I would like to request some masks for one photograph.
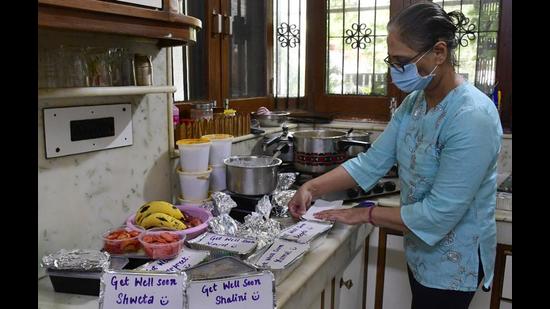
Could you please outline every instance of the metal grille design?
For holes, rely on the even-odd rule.
[[[274,13],[273,20],[275,25],[274,38],[274,80],[274,95],[277,109],[285,109],[289,107],[291,101],[296,101],[296,106],[300,107],[300,100],[305,94],[305,57],[306,47],[305,40],[306,32],[305,28],[306,24],[306,0],[274,0]],[[279,103],[283,104],[281,107]]]
[[[457,67],[458,73],[468,80],[485,93],[490,94],[497,81],[495,80],[496,72],[497,53],[499,24],[500,18],[500,0],[469,0],[437,1],[433,2],[441,5],[446,12],[458,10],[462,12],[468,19],[459,27],[459,31],[457,37],[459,45],[456,51]]]
[[[350,95],[387,95],[387,77],[388,69],[383,60],[387,54],[386,38],[387,34],[386,26],[389,20],[390,10],[390,0],[327,0],[327,60],[326,73],[327,79],[326,90],[327,94]]]

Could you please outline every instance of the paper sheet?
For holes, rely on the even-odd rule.
[[[320,212],[326,210],[338,208],[342,207],[343,203],[343,200],[331,201],[331,202],[319,199],[315,201],[315,202],[307,211],[302,217],[302,219],[319,222],[331,222],[327,220],[322,220],[318,219],[313,216],[315,213]]]

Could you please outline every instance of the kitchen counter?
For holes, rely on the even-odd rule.
[[[350,226],[336,223],[322,244],[304,256],[303,261],[297,269],[276,287],[277,309],[306,308],[317,299],[323,290],[326,283],[349,264],[355,255],[365,243],[366,238],[374,228],[369,223],[357,226]],[[42,277],[38,283],[38,309],[63,309],[67,308],[98,309],[98,297],[54,292],[48,277]],[[350,207],[354,204],[349,204],[345,207]]]

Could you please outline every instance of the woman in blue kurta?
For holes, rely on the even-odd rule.
[[[482,281],[485,289],[492,283],[496,244],[496,224],[495,219],[497,160],[500,149],[502,131],[498,113],[491,99],[457,74],[454,68],[454,51],[457,46],[457,27],[465,18],[460,12],[446,13],[439,5],[428,2],[410,6],[388,23],[388,62],[393,83],[402,90],[409,93],[392,117],[387,127],[368,151],[346,162],[339,167],[304,184],[288,204],[293,217],[300,217],[313,200],[329,192],[343,190],[359,184],[365,191],[369,191],[394,164],[398,164],[401,189],[401,208],[375,207],[325,211],[317,214],[317,218],[333,220],[349,224],[370,223],[404,232],[404,243],[412,294],[412,308],[467,308],[476,290]]]

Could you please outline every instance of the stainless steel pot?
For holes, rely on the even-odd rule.
[[[282,160],[278,158],[273,159],[271,156],[255,156],[242,155],[238,156],[232,156],[223,160],[227,168],[226,177],[227,189],[234,193],[245,195],[263,195],[270,194],[276,189],[277,183],[278,168],[281,164]]]
[[[355,145],[360,145],[364,148],[370,147],[370,143],[366,142],[351,140],[347,140],[347,132],[338,130],[306,130],[304,131],[298,131],[293,133],[294,154],[294,167],[299,171],[308,173],[319,174],[325,173],[338,166],[348,159],[347,151],[348,147]]]
[[[256,112],[251,113],[252,119],[256,119],[259,123],[261,128],[262,127],[278,127],[280,126],[287,121],[287,118],[290,113],[285,111],[273,111],[268,114],[260,114],[254,113]]]
[[[371,143],[370,142],[370,137],[371,133],[370,132],[353,130],[353,131],[349,132],[348,130],[347,139],[349,140],[367,142]],[[365,147],[361,146],[350,146],[347,150],[347,154],[349,158],[350,158],[354,157],[363,152],[366,150]]]

